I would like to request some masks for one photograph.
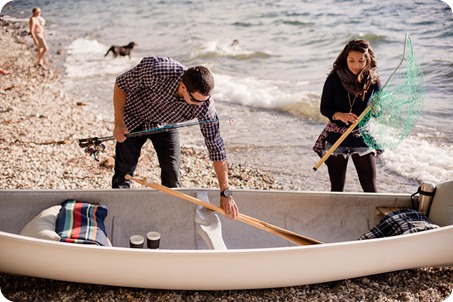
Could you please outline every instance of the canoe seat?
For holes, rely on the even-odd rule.
[[[206,208],[202,206],[197,206],[194,219],[196,224],[196,230],[197,232],[205,242],[209,249],[220,250],[228,250],[225,244],[222,236],[221,223],[219,218],[215,212]],[[208,193],[205,191],[198,191],[197,194],[197,198],[201,200],[209,203]]]

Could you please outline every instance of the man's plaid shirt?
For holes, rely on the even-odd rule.
[[[213,99],[206,101],[200,106],[191,105],[186,103],[183,97],[177,97],[177,89],[182,79],[183,74],[186,67],[171,58],[145,57],[137,66],[117,77],[116,82],[119,88],[127,94],[124,115],[124,121],[126,126],[130,132],[142,125],[144,129],[148,129],[176,123],[188,121],[196,118],[200,121],[218,119]],[[214,161],[222,161],[226,159],[226,154],[223,140],[220,135],[219,126],[218,122],[201,124],[200,128],[205,140],[209,153],[210,159]]]

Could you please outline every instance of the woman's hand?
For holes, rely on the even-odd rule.
[[[336,112],[332,117],[333,120],[339,120],[346,124],[347,125],[356,123],[358,121],[358,117],[356,114],[352,113]]]

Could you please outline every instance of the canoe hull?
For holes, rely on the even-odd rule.
[[[43,241],[0,232],[0,271],[10,273],[67,281],[95,284],[144,288],[184,290],[220,290],[273,288],[327,282],[405,269],[428,266],[452,265],[453,233],[453,226],[417,234],[405,235],[400,238],[389,238],[358,242],[337,243],[299,247],[222,251],[197,251],[133,250],[126,248],[102,248]]]
[[[0,234],[0,271],[10,273],[60,280],[85,283],[144,288],[184,290],[231,290],[284,287],[333,281],[399,270],[428,266],[444,266],[453,264],[453,226],[412,234],[387,238],[362,241],[352,240],[305,246],[294,246],[279,238],[276,239],[276,247],[242,248],[230,248],[230,241],[229,237],[237,235],[245,236],[252,231],[248,225],[234,230],[238,222],[223,221],[226,245],[231,249],[225,250],[172,249],[163,248],[159,250],[133,249],[126,247],[101,247],[46,241],[22,236],[4,231],[7,227],[2,224]],[[277,199],[282,196],[273,192],[244,192],[244,203],[248,194],[252,194],[253,200],[273,199]],[[266,239],[276,237],[259,230],[253,230],[253,236],[260,237],[257,242],[258,246]],[[365,195],[354,195],[335,197],[351,201],[355,198],[363,199]],[[299,202],[303,203],[305,199],[312,200],[309,193],[304,198],[298,197]],[[390,204],[402,196],[388,196]],[[90,196],[91,193],[77,191],[76,195]],[[48,203],[36,197],[35,204]],[[59,193],[46,192],[46,198]],[[322,200],[332,199],[331,195],[327,194]],[[4,205],[9,203],[0,198],[0,204]],[[116,206],[111,202],[111,215]],[[178,210],[173,209],[173,213],[178,217]],[[253,238],[247,238],[243,241],[253,241]],[[238,200],[243,195],[237,192]],[[127,196],[133,198],[131,191]],[[313,233],[314,237],[322,235]],[[56,204],[51,200],[50,205]],[[21,199],[27,196],[22,194]],[[404,197],[401,202],[406,202]]]

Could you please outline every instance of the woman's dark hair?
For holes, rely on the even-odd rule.
[[[198,92],[205,96],[209,96],[214,87],[214,78],[212,74],[209,69],[203,66],[196,66],[187,69],[183,74],[182,81],[186,87],[191,93]]]
[[[375,71],[377,65],[377,61],[375,57],[375,54],[369,42],[365,40],[358,39],[356,40],[352,40],[348,42],[333,64],[332,74],[339,70],[348,68],[347,59],[349,52],[354,51],[359,52],[364,54],[367,62],[364,68],[357,74],[356,79],[356,84],[363,90],[367,90],[371,84],[379,82],[379,78]]]

